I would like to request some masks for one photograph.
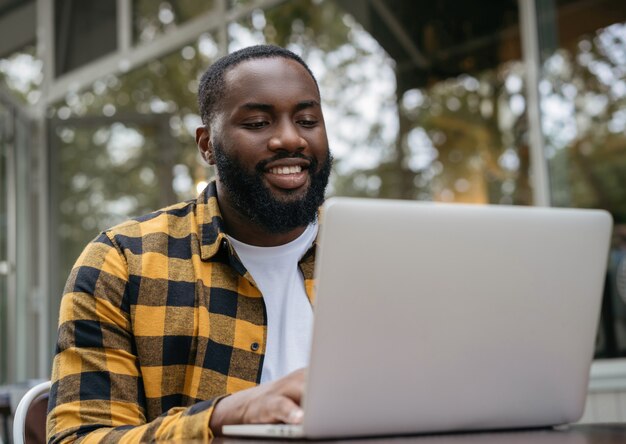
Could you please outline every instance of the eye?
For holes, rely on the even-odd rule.
[[[297,120],[297,123],[302,126],[306,128],[310,128],[315,127],[318,123],[318,119],[312,116],[307,116]]]
[[[250,129],[260,129],[270,124],[266,121],[252,121],[250,122],[245,122],[241,125],[245,128]]]

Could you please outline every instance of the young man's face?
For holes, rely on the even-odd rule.
[[[218,179],[227,191],[230,202],[239,212],[273,232],[285,232],[313,221],[318,207],[322,203],[331,165],[331,159],[319,95],[315,83],[305,68],[295,61],[280,57],[255,59],[241,63],[230,69],[225,76],[226,92],[211,124],[209,150],[217,167]]]

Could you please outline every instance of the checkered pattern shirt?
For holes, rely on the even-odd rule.
[[[122,224],[101,234],[89,244],[78,259],[68,279],[61,305],[56,355],[54,359],[47,428],[50,443],[67,442],[82,438],[86,441],[136,441],[212,439],[209,423],[215,401],[227,394],[255,386],[260,380],[267,335],[265,308],[261,293],[226,238],[216,196],[216,187],[213,181],[196,200],[178,204]],[[299,263],[309,300],[313,300],[314,244]]]

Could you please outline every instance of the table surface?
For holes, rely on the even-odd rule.
[[[384,443],[397,444],[491,444],[531,444],[626,444],[626,424],[595,424],[593,425],[575,425],[558,429],[550,429],[498,432],[462,433],[410,436],[366,438],[342,440],[345,444],[380,444]],[[229,438],[217,438],[212,443],[217,444],[255,444],[283,442],[312,442],[312,441]],[[341,441],[319,441],[328,443]]]

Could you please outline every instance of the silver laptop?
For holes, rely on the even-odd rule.
[[[247,425],[225,426],[223,432],[229,435],[321,438],[386,435],[549,426],[577,421],[583,412],[599,314],[612,222],[610,215],[604,211],[500,206],[480,206],[365,199],[333,198],[325,203],[316,265],[317,295],[312,346],[303,404],[304,416],[302,425]]]

